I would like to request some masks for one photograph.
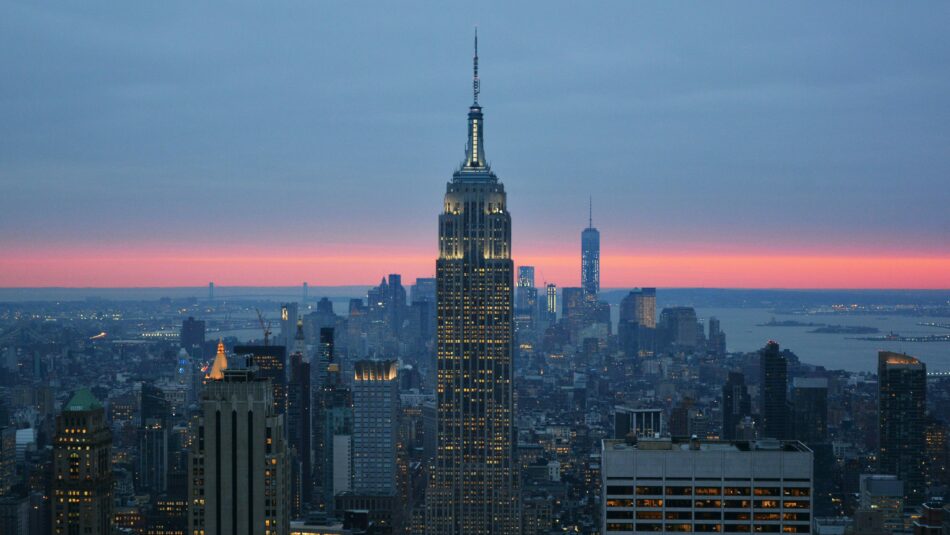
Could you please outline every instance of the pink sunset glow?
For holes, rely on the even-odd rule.
[[[193,249],[162,247],[101,247],[95,250],[66,247],[12,250],[0,257],[0,287],[70,286],[75,287],[151,287],[200,286],[212,281],[221,286],[270,286],[297,285],[304,281],[317,286],[375,284],[384,273],[400,272],[406,281],[434,275],[435,253],[428,249],[347,246],[314,248],[327,254],[303,254],[288,248],[253,249],[228,247]],[[760,252],[692,253],[659,252],[643,255],[605,249],[602,258],[602,286],[606,288],[638,286],[756,288],[842,288],[937,289],[950,288],[950,257],[919,254],[892,256],[885,253],[813,254],[764,254]],[[552,282],[564,287],[579,285],[579,255],[566,252],[557,256],[529,250],[515,256],[516,265],[536,265],[538,284]]]

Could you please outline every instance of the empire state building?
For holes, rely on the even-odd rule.
[[[473,85],[474,103],[469,107],[466,158],[447,185],[442,213],[439,217],[439,257],[437,261],[437,375],[438,429],[436,458],[427,495],[427,533],[440,535],[515,534],[520,532],[513,454],[512,333],[513,265],[511,258],[511,220],[507,208],[504,188],[485,160],[483,115],[479,100],[477,39],[476,35]]]

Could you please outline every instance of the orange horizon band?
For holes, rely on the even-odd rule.
[[[307,281],[316,286],[364,285],[373,284],[386,273],[401,273],[408,285],[417,277],[434,276],[435,255],[400,248],[375,254],[346,252],[333,255],[293,255],[281,250],[258,254],[230,251],[215,255],[213,251],[163,252],[113,250],[94,256],[78,251],[31,251],[21,255],[4,255],[0,260],[0,287],[70,286],[77,287],[122,287],[201,286],[212,280],[221,285],[240,286],[288,286]],[[865,255],[774,255],[738,254],[657,254],[645,255],[613,254],[601,257],[602,287],[658,286],[663,287],[798,288],[828,289],[835,288],[926,289],[950,289],[950,257]],[[515,256],[515,265],[535,265],[537,285],[551,281],[562,287],[579,285],[580,255],[523,255]]]

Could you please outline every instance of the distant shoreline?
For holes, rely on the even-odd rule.
[[[865,289],[861,290],[797,289],[682,288],[658,288],[658,301],[665,306],[722,306],[732,308],[790,308],[832,303],[864,305],[891,305],[912,304],[922,306],[950,306],[950,290],[923,290]],[[200,302],[209,300],[209,288],[205,286],[185,287],[142,287],[120,288],[70,287],[0,288],[0,302],[89,301],[101,300],[126,301],[142,301],[162,299],[196,299]],[[223,286],[215,285],[214,300],[233,300],[238,299],[288,301],[301,301],[303,297],[303,286]],[[322,297],[335,298],[364,297],[373,284],[357,285],[325,286],[313,285],[308,286],[308,300],[316,300]],[[601,299],[616,306],[631,288],[604,288],[600,294]],[[404,280],[404,286],[410,287],[415,280]]]

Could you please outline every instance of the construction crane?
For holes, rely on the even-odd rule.
[[[268,345],[271,332],[270,328],[271,324],[269,320],[265,322],[265,319],[262,313],[259,309],[255,309],[257,314],[260,325],[263,331],[264,340],[263,345],[266,346]]]

